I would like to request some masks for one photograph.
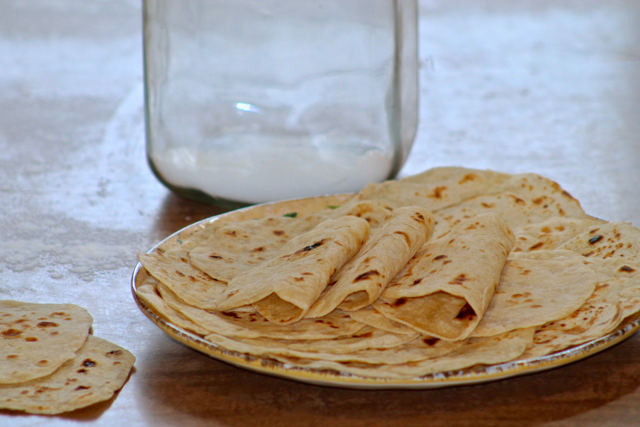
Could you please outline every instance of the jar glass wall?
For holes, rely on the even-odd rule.
[[[292,198],[357,191],[370,182],[379,182],[394,177],[406,159],[415,135],[418,111],[417,44],[417,0],[220,0],[144,0],[144,41],[147,153],[151,168],[161,182],[180,195],[208,202],[247,204]]]

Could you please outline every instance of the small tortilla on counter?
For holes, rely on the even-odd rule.
[[[531,253],[518,253],[516,257],[512,256],[508,258],[495,293],[483,318],[470,336],[477,337],[497,335],[515,329],[534,327],[568,316],[580,308],[593,293],[596,287],[597,277],[594,271],[583,263],[581,256],[570,251],[538,251]]]
[[[312,230],[294,238],[282,248],[274,258],[236,277],[230,281],[218,310],[225,311],[251,303],[269,321],[282,325],[294,323],[302,318],[328,284],[331,278],[350,258],[354,256],[369,236],[369,226],[366,220],[353,216],[345,216],[332,220],[324,221]]]
[[[89,334],[93,319],[87,310],[74,304],[41,304],[7,300],[2,300],[0,304],[0,384],[11,384],[24,382],[49,375],[67,361],[76,357],[76,353],[84,344]]]
[[[128,377],[135,360],[134,356],[125,349],[102,339],[89,335],[74,359],[67,361],[50,375],[25,382],[7,385],[0,385],[0,408],[22,411],[38,414],[55,414],[71,411],[110,399],[124,384]]]
[[[426,335],[452,341],[464,339],[473,331],[483,316],[498,285],[501,273],[515,240],[514,235],[502,219],[494,215],[486,214],[462,222],[445,237],[426,244],[387,287],[373,307],[389,319],[406,325]]]
[[[368,306],[377,299],[385,287],[406,264],[416,252],[430,237],[434,227],[434,219],[430,211],[419,206],[409,206],[396,209],[387,217],[380,227],[362,247],[357,254],[334,275],[331,282],[310,309],[306,316],[314,318],[322,317],[338,307],[347,311],[354,311]]]

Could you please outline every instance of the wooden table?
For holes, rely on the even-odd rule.
[[[138,357],[134,373],[120,393],[110,401],[53,418],[0,410],[1,426],[135,425],[226,426],[340,425],[345,426],[640,426],[640,335],[605,352],[560,369],[488,384],[427,391],[355,391],[312,386],[255,374],[220,363],[173,342],[141,314],[131,297],[130,278],[139,251],[144,251],[169,234],[197,220],[223,212],[220,208],[183,200],[169,193],[151,174],[144,156],[140,2],[136,0],[91,1],[79,0],[0,0],[0,298],[39,302],[74,302],[88,309],[94,317],[94,334],[126,347]],[[556,180],[581,201],[587,213],[609,220],[640,222],[640,3],[636,0],[591,1],[587,0],[423,0],[420,18],[421,100],[419,133],[403,175],[440,165],[458,165],[514,172],[537,172]]]

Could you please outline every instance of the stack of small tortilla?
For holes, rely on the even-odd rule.
[[[339,375],[384,379],[414,379],[435,373],[538,357],[590,341],[609,333],[640,310],[640,230],[626,223],[606,222],[586,215],[578,201],[553,181],[535,174],[511,174],[454,167],[433,169],[402,180],[368,185],[358,194],[321,206],[321,198],[292,202],[270,205],[268,213],[261,206],[231,213],[208,223],[198,232],[139,257],[149,277],[136,290],[137,299],[172,324],[226,350],[259,357],[301,369],[332,371]]]
[[[82,408],[110,398],[123,386],[135,361],[135,357],[128,351],[105,340],[89,334],[93,319],[85,309],[72,304],[38,304],[4,300],[0,304],[0,408],[43,414],[56,414]]]

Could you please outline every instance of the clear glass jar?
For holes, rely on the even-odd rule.
[[[144,46],[147,146],[149,165],[158,179],[177,194],[192,199],[224,205],[248,204],[292,198],[358,191],[366,184],[393,178],[403,165],[414,139],[418,116],[417,0],[144,0]]]

